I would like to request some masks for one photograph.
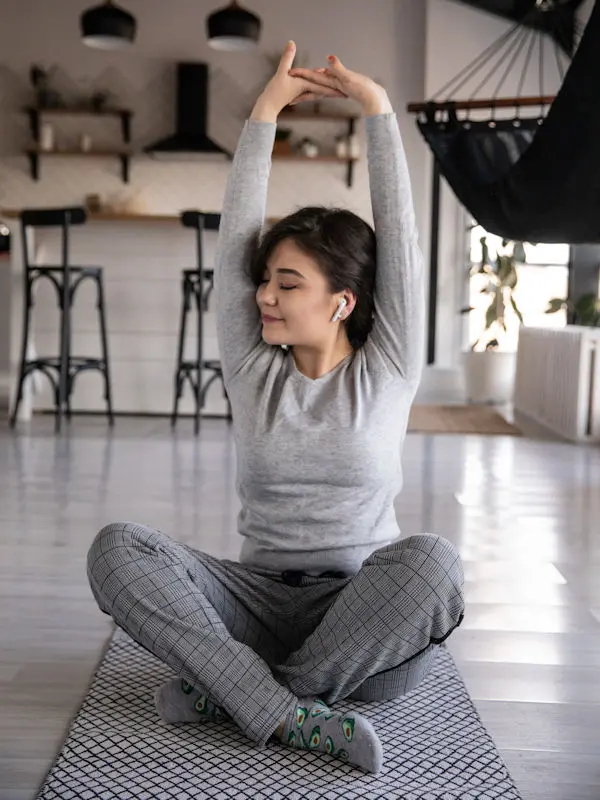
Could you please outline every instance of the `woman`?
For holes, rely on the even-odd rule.
[[[380,770],[383,746],[371,724],[359,713],[340,713],[327,707],[342,698],[370,702],[397,697],[420,684],[438,646],[463,619],[462,568],[454,548],[443,538],[423,533],[400,541],[393,503],[401,484],[400,449],[421,370],[423,333],[422,271],[407,168],[395,115],[383,88],[330,56],[327,69],[292,69],[296,46],[289,42],[276,73],[259,98],[241,135],[225,194],[215,270],[219,344],[225,382],[232,406],[238,458],[239,531],[245,538],[239,563],[219,560],[177,543],[158,531],[133,523],[110,524],[97,535],[89,554],[88,579],[101,609],[179,675],[156,693],[157,708],[163,721],[218,721],[226,714],[255,742],[263,745],[273,736],[286,745],[330,754],[371,773]],[[277,116],[287,105],[331,96],[351,98],[361,104],[366,118],[370,179],[375,230],[349,211],[307,207],[275,224],[260,241]]]

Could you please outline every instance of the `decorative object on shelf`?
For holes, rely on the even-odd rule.
[[[348,156],[348,137],[344,135],[336,136],[335,143],[335,152],[337,157],[341,159],[346,159]]]
[[[292,133],[292,129],[277,128],[275,135],[275,141],[273,150],[273,154],[278,155],[290,155],[292,151],[290,138]]]
[[[50,72],[42,67],[34,64],[30,69],[30,81],[36,92],[36,105],[41,108],[57,108],[62,106],[63,102],[60,94],[49,86],[50,76]]]
[[[237,1],[233,0],[228,6],[218,9],[207,17],[206,24],[206,30],[209,44],[213,49],[223,51],[247,51],[255,48],[259,40],[261,28],[261,21],[258,16],[240,6]]]
[[[123,48],[133,43],[136,33],[136,20],[131,14],[113,3],[112,0],[106,0],[102,4],[89,9],[81,15],[80,22],[82,41],[88,46],[99,49],[112,50]]]
[[[348,152],[347,153],[348,157],[352,159],[358,159],[360,156],[360,145],[357,133],[353,133],[349,135],[347,145]]]
[[[300,153],[308,158],[316,158],[319,154],[319,148],[316,142],[308,137],[305,137],[299,142],[298,149]]]
[[[108,104],[110,98],[110,94],[105,91],[97,91],[91,96],[90,101],[90,105],[93,111],[100,113],[105,110]]]
[[[39,143],[41,151],[49,152],[54,150],[55,146],[55,142],[54,127],[49,123],[46,122],[41,125],[40,132]]]
[[[102,211],[102,205],[101,196],[98,194],[89,194],[85,196],[85,206],[88,211],[92,213],[98,213]]]

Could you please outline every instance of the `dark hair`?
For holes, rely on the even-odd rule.
[[[376,266],[376,240],[374,231],[370,225],[355,214],[345,209],[313,206],[302,208],[277,222],[255,243],[250,262],[250,277],[257,288],[263,280],[268,260],[276,246],[285,240],[291,240],[308,255],[315,259],[327,281],[329,292],[334,293],[350,290],[357,296],[356,306],[345,322],[347,335],[352,347],[356,349],[363,345],[372,327],[373,315],[373,294]]]

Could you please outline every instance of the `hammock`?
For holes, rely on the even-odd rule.
[[[511,240],[550,243],[600,243],[600,0],[596,1],[590,18],[556,98],[545,96],[541,85],[539,98],[498,98],[498,92],[518,54],[525,50],[529,41],[526,64],[519,87],[520,91],[531,56],[535,33],[528,27],[540,14],[553,12],[553,0],[529,0],[533,4],[528,17],[475,60],[489,65],[489,50],[512,41],[502,63],[509,62],[492,100],[449,101],[410,105],[408,110],[421,113],[417,124],[435,157],[436,165],[462,204],[485,230]],[[491,108],[491,118],[484,120],[459,119],[458,110]],[[520,109],[530,105],[551,106],[546,116],[538,114],[532,118],[521,118]],[[514,106],[516,110],[513,119],[496,119],[496,109]],[[557,64],[562,75],[559,44],[555,38]],[[540,82],[543,75],[543,48],[540,43]]]

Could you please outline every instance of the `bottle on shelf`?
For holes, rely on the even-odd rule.
[[[347,154],[349,158],[356,159],[360,158],[360,144],[357,133],[352,133],[348,138],[348,152]]]
[[[46,122],[41,125],[39,143],[40,149],[46,152],[54,151],[55,143],[54,128],[51,124]]]
[[[338,158],[344,159],[348,157],[348,137],[344,135],[336,137],[335,153]]]

